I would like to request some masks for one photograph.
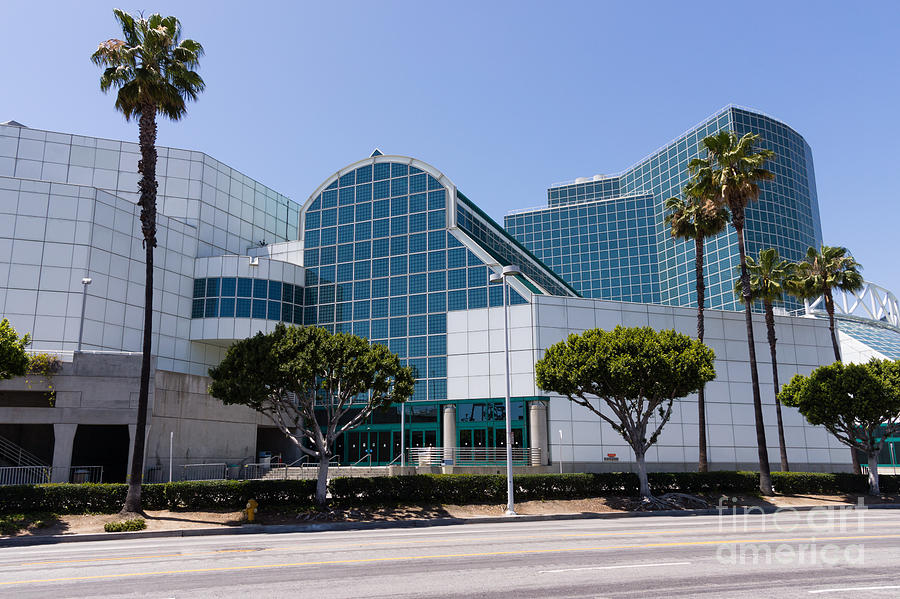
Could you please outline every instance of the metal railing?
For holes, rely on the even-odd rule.
[[[204,464],[186,464],[182,466],[183,474],[181,480],[190,481],[215,480],[226,480],[227,465],[224,463],[206,463]]]
[[[76,484],[91,483],[102,483],[103,479],[103,466],[74,466],[69,468],[68,482]]]
[[[430,447],[426,448],[411,448],[408,452],[409,457],[408,466],[439,466],[448,465],[466,467],[473,467],[499,465],[506,465],[506,448],[502,447],[460,448],[451,448]],[[527,466],[541,464],[541,448],[512,448],[512,464],[518,466]]]
[[[51,468],[47,466],[11,466],[9,467],[0,467],[0,486],[10,485],[37,484],[49,483],[51,480]]]
[[[0,457],[4,460],[12,463],[17,466],[50,467],[47,463],[28,451],[4,437],[0,436]]]

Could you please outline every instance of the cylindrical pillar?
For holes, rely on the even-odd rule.
[[[69,474],[71,466],[74,441],[74,437],[77,429],[77,424],[65,423],[57,423],[53,425],[54,427],[54,445],[51,478],[51,482],[56,483],[65,483],[69,482]]]
[[[457,439],[456,428],[456,421],[457,417],[455,404],[448,404],[443,406],[442,417],[442,441],[444,465],[452,465]]]
[[[539,455],[532,455],[531,466],[540,466],[549,464],[549,453],[548,438],[547,405],[545,401],[533,401],[528,404],[528,418],[530,447],[540,449]]]

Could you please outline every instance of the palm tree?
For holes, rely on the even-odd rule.
[[[773,303],[782,300],[785,291],[793,286],[795,265],[789,261],[782,259],[775,248],[760,250],[758,262],[748,255],[747,260],[747,267],[750,273],[751,301],[763,301],[772,366],[781,464],[782,471],[789,471],[781,407],[778,395],[780,388],[777,365],[776,348],[776,340]],[[741,301],[744,301],[740,279],[735,281],[735,293]]]
[[[788,291],[801,299],[815,299],[822,295],[828,316],[831,338],[836,362],[842,360],[835,330],[833,289],[849,292],[857,291],[863,287],[863,278],[859,271],[863,268],[844,247],[822,245],[818,251],[813,247],[808,248],[805,259],[797,264],[798,282]]]
[[[114,15],[122,29],[124,40],[112,39],[101,43],[90,59],[99,66],[105,67],[100,79],[100,88],[104,93],[117,88],[115,108],[124,114],[126,120],[138,117],[141,158],[137,168],[142,176],[139,182],[142,233],[146,256],[146,271],[142,365],[135,439],[127,495],[122,512],[139,512],[141,505],[141,488],[149,391],[153,298],[153,249],[156,245],[156,196],[158,184],[156,178],[157,151],[155,147],[157,131],[156,112],[176,121],[186,114],[186,100],[195,100],[206,85],[195,70],[203,53],[202,45],[191,39],[181,39],[181,24],[175,16],[163,17],[158,14],[136,18],[119,9],[114,9]]]
[[[731,221],[737,234],[741,274],[742,293],[745,306],[745,318],[748,342],[760,476],[760,490],[763,495],[773,495],[762,409],[752,323],[750,275],[747,267],[744,237],[745,213],[747,206],[758,199],[760,192],[759,181],[774,179],[774,174],[762,167],[775,153],[767,149],[754,150],[760,135],[749,133],[740,138],[732,131],[723,130],[702,140],[702,145],[707,151],[709,164],[713,169],[710,175],[717,190],[720,201],[730,209]],[[699,166],[698,158],[691,163]]]
[[[705,166],[699,166],[693,171],[694,177],[683,189],[683,198],[675,197],[669,198],[665,203],[666,216],[665,221],[671,228],[672,237],[694,241],[695,247],[696,286],[697,302],[697,335],[700,342],[704,341],[704,315],[705,293],[704,266],[704,243],[706,238],[716,236],[724,230],[728,221],[728,214],[726,209],[715,201],[716,197],[708,175],[709,169]],[[705,406],[705,388],[701,387],[698,392],[699,456],[698,471],[708,472]]]

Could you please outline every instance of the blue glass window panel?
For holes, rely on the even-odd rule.
[[[353,260],[353,244],[349,243],[338,246],[337,259],[338,262],[348,262]]]
[[[442,210],[446,208],[446,196],[444,188],[436,191],[430,191],[428,194],[428,210]]]
[[[336,248],[332,246],[320,248],[320,259],[319,261],[321,265],[329,265],[335,263],[336,252]]]
[[[268,284],[267,280],[261,279],[253,279],[253,297],[263,299],[267,297],[268,293]]]
[[[381,318],[389,316],[389,304],[387,299],[379,299],[371,301],[372,317],[375,318]]]
[[[390,258],[390,265],[391,275],[397,275],[406,274],[407,270],[407,257],[404,253],[404,255],[394,256]]]
[[[335,305],[335,320],[338,321],[350,320],[352,317],[352,303],[348,302],[343,302]]]
[[[356,301],[353,306],[353,319],[357,320],[366,319],[370,317],[370,301]]]
[[[391,235],[406,235],[408,231],[408,224],[406,216],[400,216],[391,218]]]
[[[428,293],[428,308],[429,312],[446,312],[447,307],[446,302],[446,293],[442,292],[436,293]]]
[[[314,307],[306,307],[304,310],[304,317],[303,321],[305,325],[313,325],[317,324],[317,315],[316,317],[317,309]]]
[[[409,236],[409,252],[422,252],[427,250],[427,235],[423,233],[418,234],[413,234]]]
[[[335,333],[350,333],[352,328],[351,322],[343,322],[335,325]]]
[[[338,228],[338,234],[337,241],[340,243],[348,243],[354,241],[354,232],[355,226],[352,224],[348,225],[343,225]]]
[[[391,180],[391,196],[404,196],[405,201],[405,195],[408,191],[408,178],[404,177],[399,178]]]
[[[442,270],[428,273],[428,291],[444,291],[447,287],[447,271]]]
[[[466,287],[466,269],[455,269],[448,271],[447,284],[448,289],[462,289]],[[451,310],[453,305],[451,301]]]
[[[390,200],[391,216],[397,216],[406,215],[408,212],[408,198],[404,195],[401,197],[395,197]],[[391,194],[394,195],[401,195],[399,194]],[[397,183],[395,181],[391,183]]]
[[[390,277],[390,292],[391,296],[403,295],[407,295],[407,277],[405,276]]]
[[[319,287],[319,299],[320,303],[329,303],[334,301],[335,289],[334,285],[323,285]]]
[[[510,305],[519,305],[528,303],[519,293],[511,289],[510,290]]]
[[[355,235],[355,239],[358,241],[368,240],[372,238],[372,223],[368,221],[363,222],[359,222],[354,225],[355,229],[354,233]]]
[[[355,184],[355,171],[350,171],[340,177],[339,181],[340,187],[350,186]]]
[[[353,285],[352,283],[341,283],[336,286],[336,301],[347,301],[352,299]]]
[[[219,296],[219,278],[214,277],[207,279],[206,294],[207,297],[215,297]]]
[[[422,274],[417,275],[411,275],[409,278],[409,293],[413,294],[416,293],[423,293],[427,292],[427,280],[426,275]]]
[[[426,355],[426,337],[413,337],[409,339],[408,348],[408,356],[422,356]],[[423,367],[420,374],[416,376],[421,376],[425,374],[425,370]]]
[[[315,247],[320,245],[320,230],[308,230],[305,232],[304,239],[305,245],[309,247]]]
[[[427,400],[427,387],[426,385],[427,381],[423,380],[417,380],[414,384],[414,391],[412,396],[411,401],[423,401]]]
[[[353,323],[352,331],[354,335],[364,338],[368,338],[370,333],[369,330],[369,321],[357,321]]]
[[[428,338],[428,352],[429,356],[446,355],[446,335],[430,335]]]
[[[431,211],[427,213],[428,217],[428,229],[431,230],[443,229],[446,227],[446,223],[445,214],[443,210],[437,211]]]
[[[268,281],[268,298],[270,299],[281,300],[282,296],[282,283],[279,281]]]
[[[304,316],[304,307],[295,305],[293,308],[293,323],[297,325],[302,325]]]
[[[444,400],[447,396],[447,383],[446,379],[434,379],[428,381],[429,393],[429,400]]]
[[[390,176],[390,163],[385,162],[383,163],[378,163],[374,165],[374,172],[373,179],[376,181],[384,179],[388,179]]]
[[[331,227],[337,225],[337,209],[330,209],[322,212],[322,227]]]
[[[385,319],[372,320],[371,331],[372,338],[377,339],[386,339],[388,336],[388,321],[389,320]]]
[[[267,301],[260,299],[254,299],[252,305],[252,317],[259,319],[265,319],[267,310]]]
[[[409,193],[415,193],[422,192],[426,191],[427,183],[425,173],[421,174],[415,175],[409,178]]]
[[[343,206],[352,205],[355,200],[355,195],[353,187],[349,187],[340,189],[339,194],[339,205]]]
[[[424,253],[417,253],[409,256],[409,272],[414,273],[425,272],[427,269],[427,255]]]
[[[469,287],[484,286],[488,285],[488,276],[486,267],[473,267],[468,269],[468,283]]]
[[[293,323],[293,304],[283,303],[281,305],[281,320],[287,323]]]
[[[357,184],[364,183],[368,182],[372,180],[372,165],[367,165],[356,169],[356,180]]]
[[[460,290],[456,291],[452,291],[448,292],[448,310],[465,310],[467,306],[466,291],[464,290]]]
[[[387,237],[390,232],[390,224],[388,219],[383,219],[374,221],[373,233],[373,237],[376,238]]]
[[[304,291],[303,287],[299,285],[294,285],[294,298],[293,302],[296,304],[301,305],[304,303]]]
[[[406,176],[408,173],[408,165],[404,164],[396,163],[391,163],[391,177],[397,177]]]
[[[354,258],[357,260],[366,260],[371,258],[371,242],[366,241],[364,242],[360,242],[355,244],[354,249]]]
[[[355,222],[355,207],[351,205],[352,206],[343,206],[339,208],[338,217],[338,224],[346,224]]]
[[[328,266],[321,266],[318,273],[319,279],[319,284],[333,283],[335,279],[335,265],[330,265]]]
[[[423,314],[427,312],[427,296],[423,293],[418,295],[411,295],[409,298],[409,314]]]
[[[321,213],[318,211],[308,211],[305,216],[305,225],[307,229],[312,229],[319,228],[321,221]]]
[[[293,303],[294,299],[294,285],[287,283],[283,283],[282,288],[282,301],[289,303]]]
[[[426,213],[417,213],[409,215],[409,226],[408,228],[410,233],[415,233],[422,232],[426,230]]]
[[[398,237],[392,237],[391,242],[390,253],[394,256],[407,253],[408,244],[406,236],[402,236]]]
[[[431,251],[428,255],[428,269],[431,271],[446,270],[447,266],[446,259],[446,251]]]
[[[373,195],[376,200],[390,197],[389,196],[390,188],[389,181],[385,180],[383,181],[376,181],[373,186]]]
[[[310,207],[310,210],[317,210],[321,209],[321,193],[313,202]]]
[[[428,361],[428,378],[446,378],[447,374],[447,358],[442,356],[443,357],[429,358]]]
[[[375,277],[384,277],[389,275],[389,259],[385,258],[380,258],[373,261],[372,276]]]
[[[451,232],[447,231],[445,235],[446,242],[447,248],[463,247],[463,245]],[[429,235],[439,236],[440,232],[436,232]]]
[[[326,190],[334,189],[338,187],[339,183],[338,179],[334,179],[326,188]]]
[[[373,218],[378,219],[382,218],[386,218],[390,216],[390,204],[388,199],[382,199],[384,200],[375,201],[374,204]]]
[[[221,291],[220,295],[225,296],[234,296],[236,289],[236,278],[232,277],[225,277],[221,279]]]
[[[423,212],[427,209],[427,198],[426,194],[422,193],[420,194],[411,195],[409,199],[409,213]]]
[[[328,323],[334,321],[334,304],[329,304],[325,305],[319,305],[318,323]]]
[[[430,314],[428,317],[428,335],[446,333],[446,314],[442,313],[437,314]]]
[[[236,301],[235,317],[240,318],[249,318],[251,315],[251,300],[249,299],[238,298]]]
[[[427,374],[427,360],[423,358],[412,358],[408,360],[408,366],[412,368],[416,378],[425,378]],[[412,348],[410,346],[409,354],[410,356],[425,355],[424,351],[419,354],[412,352]],[[412,338],[409,343],[412,344]]]
[[[439,230],[437,231],[430,231],[428,234],[428,244],[430,250],[438,250],[447,247],[447,238],[450,232]]]
[[[472,252],[467,250],[467,260],[469,266],[482,266],[483,262],[476,256]]]
[[[325,191],[322,195],[322,207],[327,209],[328,208],[334,208],[337,204],[337,189],[330,189]],[[337,180],[332,184],[337,186]]]
[[[203,318],[205,310],[205,303],[203,299],[194,299],[192,303],[192,307],[191,318]]]
[[[337,282],[345,282],[353,280],[353,265],[352,261],[347,263],[343,263],[338,265],[337,270]]]
[[[426,335],[426,316],[412,316],[409,318],[408,335],[413,336]]]
[[[390,318],[390,337],[405,337],[407,333],[407,322],[406,318],[400,317],[402,318]]]
[[[268,319],[273,320],[281,320],[281,303],[277,301],[268,301]]]
[[[358,221],[371,220],[372,216],[372,203],[367,202],[363,203],[357,203],[355,207],[355,220]]]
[[[359,261],[354,263],[354,279],[358,280],[369,279],[371,276],[371,262],[366,260],[367,261]]]
[[[437,190],[442,189],[441,184],[435,178],[430,175],[427,175],[428,187],[429,190]]]
[[[373,257],[378,258],[385,257],[389,255],[390,243],[389,238],[385,237],[373,241]]]
[[[374,279],[372,282],[372,298],[378,298],[387,297],[389,289],[389,283],[387,278],[381,278],[379,279]]]
[[[455,248],[447,251],[447,256],[448,268],[458,268],[466,266],[466,257],[464,248]]]
[[[407,299],[406,295],[401,297],[392,297],[390,300],[390,310],[391,316],[402,316],[406,315],[408,311],[407,306]]]
[[[468,294],[468,309],[478,309],[487,307],[487,287],[482,287],[478,288],[469,289]]]
[[[206,280],[202,278],[196,279],[194,281],[193,298],[201,298],[205,296],[206,288]]]
[[[320,245],[324,246],[336,244],[337,235],[336,227],[330,227],[321,230],[321,236]]]
[[[369,299],[371,292],[371,280],[365,280],[363,281],[358,281],[354,283],[354,298],[359,300],[364,299]]]
[[[388,345],[390,351],[399,357],[403,358],[407,356],[406,349],[406,338],[400,339],[391,339]]]

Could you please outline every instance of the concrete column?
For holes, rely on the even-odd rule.
[[[453,450],[456,446],[457,435],[456,432],[456,407],[454,403],[443,406],[442,419],[442,441],[444,449],[444,461],[453,459]]]
[[[528,404],[528,418],[530,447],[540,449],[540,456],[532,457],[531,466],[540,466],[549,464],[548,426],[547,417],[547,404],[543,401],[533,401]]]
[[[56,483],[63,483],[68,482],[70,469],[72,460],[72,454],[75,434],[77,429],[77,424],[61,423],[56,423],[54,426],[54,448],[52,465],[51,482]]]

